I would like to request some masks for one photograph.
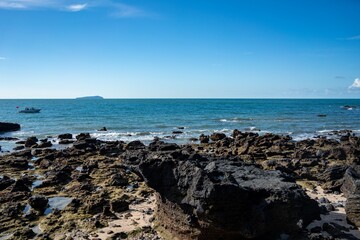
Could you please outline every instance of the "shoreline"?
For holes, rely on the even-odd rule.
[[[197,178],[193,169],[200,167],[201,176],[208,174],[210,182],[221,189],[227,186],[227,181],[231,179],[226,171],[234,172],[243,171],[246,175],[249,168],[257,172],[259,181],[264,177],[269,178],[268,187],[262,190],[271,192],[280,184],[285,193],[295,186],[299,194],[298,204],[308,201],[305,195],[317,200],[317,204],[323,217],[323,222],[310,226],[316,216],[304,216],[309,223],[295,231],[292,225],[283,230],[289,236],[300,234],[313,237],[317,234],[354,234],[359,237],[359,229],[352,225],[344,225],[340,228],[331,216],[334,211],[345,211],[344,206],[337,206],[339,201],[331,197],[343,197],[340,193],[343,189],[346,173],[360,158],[357,154],[360,144],[359,138],[345,131],[338,140],[323,138],[294,141],[286,136],[271,134],[260,135],[252,132],[241,132],[235,129],[230,136],[220,133],[199,136],[200,143],[178,145],[156,139],[147,145],[138,141],[126,142],[119,141],[107,142],[95,139],[90,134],[64,135],[58,141],[68,141],[67,148],[56,150],[48,142],[35,139],[27,139],[23,144],[27,146],[22,150],[0,156],[0,187],[0,199],[2,204],[0,221],[5,224],[0,231],[0,238],[7,234],[13,234],[13,238],[77,236],[105,239],[111,236],[128,235],[130,240],[142,235],[147,240],[157,236],[164,240],[168,236],[188,236],[181,232],[187,229],[196,240],[199,233],[214,231],[210,226],[201,224],[208,218],[195,210],[198,203],[191,200],[188,204],[194,207],[194,218],[200,225],[189,225],[177,199],[172,194],[162,191],[163,187],[151,172],[159,172],[158,176],[166,176],[170,170],[176,172],[171,181],[197,186],[193,181]],[[178,227],[174,222],[174,218],[164,210],[171,206],[174,215],[185,219]],[[256,179],[244,181],[236,177],[237,185],[250,184]],[[165,203],[149,201],[154,194],[158,194],[158,199],[162,199]],[[200,190],[195,189],[181,194],[191,194],[183,199],[190,199],[192,193]],[[198,197],[206,202],[211,200],[200,192]],[[169,160],[174,165],[168,170],[163,167]],[[227,234],[233,231],[226,227],[220,231]],[[313,185],[323,188],[316,191],[310,191]],[[252,236],[259,236],[263,234],[260,229]],[[173,188],[183,191],[181,186],[175,184]],[[220,170],[211,173],[210,166]],[[19,219],[18,223],[11,222],[15,217]],[[185,171],[190,171],[188,175],[180,175]],[[256,191],[257,185],[249,185]],[[222,177],[212,178],[215,173]],[[236,234],[245,235],[238,229]],[[306,183],[296,185],[294,181]],[[296,201],[289,195],[289,201]],[[288,211],[296,211],[291,206]],[[272,204],[266,197],[264,201]],[[352,215],[352,222],[357,218]],[[146,219],[144,223],[139,220]]]
[[[120,141],[128,142],[135,141],[141,141],[147,145],[155,139],[159,139],[166,142],[180,144],[180,145],[189,144],[199,144],[199,140],[198,136],[201,134],[210,135],[214,133],[223,133],[230,137],[232,130],[228,129],[216,130],[193,130],[189,133],[187,127],[174,127],[172,132],[118,132],[110,130],[104,131],[97,130],[91,131],[89,133],[91,137],[105,142]],[[245,129],[244,132],[249,132],[261,135],[270,134],[274,134],[282,136],[287,136],[291,137],[293,141],[297,142],[309,139],[314,139],[325,138],[339,140],[344,136],[349,135],[356,136],[360,136],[360,130],[343,129],[335,130],[320,130],[313,132],[294,134],[291,132],[279,133],[275,133],[267,131],[263,131],[254,127],[253,129]],[[14,149],[23,143],[28,137],[14,136],[14,133],[0,133],[0,156],[8,154],[23,149]],[[59,143],[59,140],[57,136],[46,134],[38,135],[40,134],[30,134],[29,137],[36,137],[42,140],[47,140],[51,142],[53,148],[60,150],[70,146],[66,144]],[[70,133],[75,141],[77,135],[81,134],[81,132],[77,133]]]

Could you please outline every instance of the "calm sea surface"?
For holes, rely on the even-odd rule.
[[[218,130],[227,134],[236,128],[243,131],[259,131],[263,133],[268,132],[291,135],[295,140],[327,133],[332,130],[351,129],[360,134],[360,99],[305,99],[300,100],[294,99],[121,99],[83,100],[68,99],[64,100],[0,100],[0,122],[15,122],[21,124],[21,131],[3,134],[0,137],[7,136],[22,138],[33,136],[41,138],[49,136],[55,136],[62,133],[72,133],[89,132],[95,137],[105,140],[120,140],[129,141],[137,139],[147,142],[152,140],[155,136],[167,138],[176,130],[184,132],[171,141],[182,143],[187,142],[190,137],[198,137],[201,133],[208,134]],[[41,114],[20,114],[15,106],[41,108]],[[11,144],[7,142],[0,142],[3,150],[10,150]],[[107,132],[96,131],[104,126],[108,128]],[[326,117],[318,117],[319,114],[326,114]],[[353,108],[343,108],[347,105]],[[182,131],[178,127],[185,127]]]

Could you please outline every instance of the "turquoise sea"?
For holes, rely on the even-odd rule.
[[[230,134],[233,129],[263,133],[269,132],[290,135],[296,140],[329,133],[334,130],[340,130],[347,129],[354,130],[356,134],[360,134],[360,99],[109,99],[97,100],[61,99],[52,100],[47,99],[39,100],[0,100],[0,122],[15,122],[21,124],[21,131],[2,134],[0,137],[8,136],[22,139],[31,136],[35,136],[39,138],[54,137],[62,133],[72,133],[89,132],[95,137],[104,140],[118,140],[129,141],[137,139],[147,142],[152,140],[156,136],[175,142],[183,143],[188,142],[190,137],[198,137],[201,133],[208,134],[218,131]],[[17,105],[21,108],[30,107],[41,108],[41,113],[35,114],[24,114],[18,113]],[[8,142],[0,141],[3,150],[11,150],[12,144]],[[105,127],[109,130],[103,133],[96,130]],[[174,135],[172,131],[181,131],[184,133]],[[318,114],[325,114],[327,117],[319,117]]]

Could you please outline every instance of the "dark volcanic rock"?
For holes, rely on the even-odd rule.
[[[50,141],[46,141],[41,143],[36,147],[39,148],[47,148],[52,146],[52,143]]]
[[[348,196],[355,194],[360,194],[360,166],[355,166],[353,167],[349,167],[346,171],[344,175],[344,180],[341,190],[347,198]]]
[[[25,143],[25,147],[29,147],[28,148],[33,146],[37,144],[38,140],[36,137],[31,137],[27,138],[27,139]]]
[[[347,196],[347,201],[345,209],[347,217],[348,220],[352,223],[358,227],[360,227],[360,167],[358,164],[357,166],[351,167],[345,173],[343,186],[341,188],[342,192]]]
[[[209,136],[202,134],[199,136],[200,143],[208,143],[209,141]]]
[[[73,147],[77,149],[85,149],[89,147],[89,144],[84,140],[80,140],[82,141],[77,141],[73,143]]]
[[[20,125],[16,123],[10,123],[4,122],[0,122],[0,132],[3,132],[16,131],[20,130]]]
[[[46,209],[48,203],[48,199],[44,196],[35,195],[30,198],[29,198],[28,202],[31,207],[37,210],[38,210],[42,211]]]
[[[159,219],[172,233],[182,239],[231,239],[264,237],[282,232],[291,234],[300,230],[299,225],[306,225],[314,219],[319,217],[319,209],[317,203],[309,198],[302,189],[286,176],[277,171],[264,171],[254,166],[228,160],[217,159],[216,161],[210,161],[199,163],[191,161],[157,160],[148,160],[141,163],[139,168],[147,183],[158,192],[160,197],[159,206]]]
[[[211,140],[214,141],[218,141],[223,139],[227,136],[223,133],[213,133],[210,137]]]
[[[122,212],[128,210],[129,210],[129,203],[126,199],[120,198],[118,199],[112,200],[110,203],[111,211],[116,212]]]
[[[325,171],[320,174],[319,174],[318,178],[319,180],[325,182],[322,186],[324,189],[334,191],[339,191],[341,186],[343,183],[343,179],[345,172],[348,167],[349,166],[343,165],[333,165],[335,166],[328,167]]]
[[[0,178],[0,191],[4,190],[5,189],[14,183],[15,183],[15,180],[12,179],[6,176],[2,176],[4,177]]]
[[[144,149],[145,147],[145,145],[140,141],[131,141],[133,142],[129,142],[125,147],[125,149],[130,150]]]
[[[64,134],[62,134],[58,135],[58,138],[62,140],[67,139],[72,139],[73,138],[72,134],[68,133]]]
[[[12,187],[11,192],[30,192],[29,188],[26,185],[25,181],[21,179],[20,179],[15,182],[15,183]]]
[[[88,139],[86,138],[90,138],[90,134],[88,133],[80,133],[80,134],[76,136],[76,138],[78,141]]]

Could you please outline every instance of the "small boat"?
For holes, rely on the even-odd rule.
[[[19,113],[39,113],[41,109],[39,109],[31,107],[32,108],[26,108],[24,109],[19,111]]]

